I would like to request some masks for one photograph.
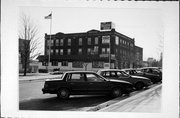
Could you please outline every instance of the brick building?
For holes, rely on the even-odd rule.
[[[60,68],[62,70],[91,70],[95,71],[102,68],[125,68],[134,67],[137,60],[136,61],[135,54],[136,56],[135,48],[138,46],[135,46],[135,40],[118,32],[113,29],[108,31],[91,30],[86,32],[78,33],[73,33],[65,34],[60,32],[55,34],[51,34],[51,41],[50,39],[50,35],[45,34],[45,46],[44,55],[39,56],[38,58],[40,62],[39,67],[39,69],[47,69],[48,62],[49,46],[50,45],[51,45],[50,52],[50,64],[48,67],[48,69],[52,70],[56,68]],[[140,58],[138,57],[138,61],[142,61],[142,55],[143,51],[142,48],[138,47],[138,56],[141,56]]]

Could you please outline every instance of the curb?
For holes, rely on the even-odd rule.
[[[116,98],[107,102],[101,104],[91,108],[85,111],[91,111],[89,112],[94,111],[92,112],[97,111],[110,106],[112,107],[113,105],[117,105],[117,103],[120,107],[123,103],[123,105],[132,100],[132,99],[136,99],[144,95],[148,94],[156,89],[158,89],[162,87],[161,83],[160,85],[158,85],[152,88],[136,94],[129,97],[123,97],[125,96],[117,98]]]

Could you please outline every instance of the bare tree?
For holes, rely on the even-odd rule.
[[[39,39],[38,34],[39,33],[37,25],[34,24],[31,19],[30,16],[26,15],[27,14],[22,13],[20,17],[20,18],[19,22],[20,20],[19,35],[19,42],[21,39],[21,48],[19,45],[19,52],[21,56],[22,63],[24,70],[24,76],[26,76],[27,70],[28,67],[31,60],[32,60],[41,54],[40,47],[39,49],[40,45],[40,39],[39,41],[40,37]]]

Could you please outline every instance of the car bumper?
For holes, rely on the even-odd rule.
[[[44,94],[48,93],[52,94],[56,94],[57,93],[56,90],[52,89],[48,89],[42,88],[43,95]]]

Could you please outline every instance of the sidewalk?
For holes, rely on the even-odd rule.
[[[59,78],[63,75],[62,74],[54,75],[47,73],[27,73],[26,77],[25,75],[24,77],[23,74],[19,74],[19,80],[21,81],[25,81],[28,80],[26,81],[37,80],[51,79],[54,78]]]
[[[161,91],[162,85],[159,85],[155,87],[154,88],[143,92],[131,97],[116,103],[107,107],[103,108],[99,110],[100,112],[104,111],[102,112],[151,112],[156,113],[161,112]]]

